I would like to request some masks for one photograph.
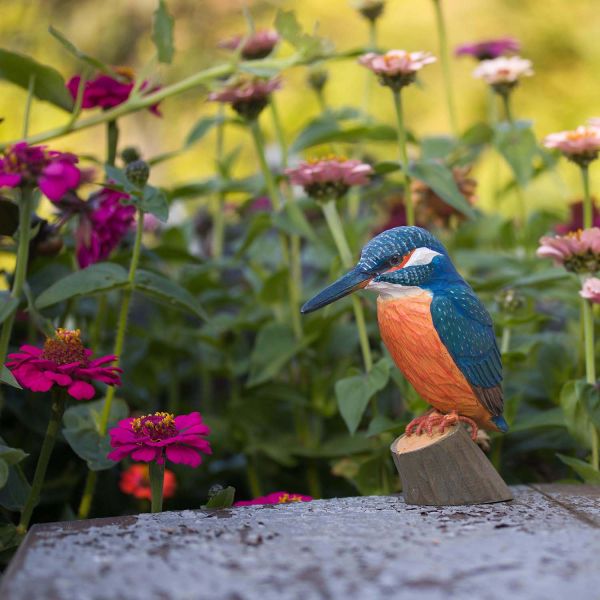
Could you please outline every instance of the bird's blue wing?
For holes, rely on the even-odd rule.
[[[502,364],[491,318],[485,307],[470,288],[461,286],[434,294],[431,306],[431,313],[434,326],[441,340],[458,367],[469,383],[480,401],[493,416],[501,415],[503,409],[502,378]]]

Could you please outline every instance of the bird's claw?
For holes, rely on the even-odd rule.
[[[445,414],[432,410],[425,414],[412,420],[407,426],[405,430],[406,435],[410,436],[414,434],[418,436],[426,432],[430,437],[433,436],[434,430],[437,427],[440,434],[444,433],[446,429],[462,421],[469,426],[471,431],[471,438],[476,442],[478,431],[477,424],[470,418],[459,414],[455,411]]]

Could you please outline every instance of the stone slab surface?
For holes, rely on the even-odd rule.
[[[436,508],[406,505],[400,496],[335,499],[288,505],[238,508],[219,511],[189,511],[34,526],[12,562],[0,588],[1,600],[309,600],[432,599],[531,600],[600,598],[600,489],[589,486],[541,486],[514,488],[515,500],[509,503]]]

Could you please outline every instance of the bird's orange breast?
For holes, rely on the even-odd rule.
[[[377,305],[379,326],[382,338],[395,363],[422,398],[439,411],[446,413],[455,409],[460,414],[472,418],[482,427],[496,429],[490,422],[490,415],[479,402],[469,384],[457,366],[439,337],[433,324],[430,309],[432,297],[428,292],[423,291],[416,294],[387,299],[379,297]]]

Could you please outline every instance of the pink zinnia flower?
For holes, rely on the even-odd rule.
[[[557,266],[564,266],[567,270],[579,273],[594,272],[600,269],[600,228],[595,227],[576,231],[563,236],[545,236],[540,239],[540,245],[536,253],[538,257],[552,259]]]
[[[208,98],[210,100],[230,104],[237,113],[244,118],[250,120],[255,120],[267,105],[271,93],[281,88],[281,80],[277,78],[266,80],[258,78],[248,79],[243,78],[236,81],[220,91],[211,93]]]
[[[85,82],[81,107],[86,109],[99,107],[106,110],[119,105],[127,101],[135,84],[133,70],[127,67],[116,67],[115,72],[121,79],[102,73],[92,79]],[[74,100],[77,98],[81,77],[77,75],[71,78],[67,83],[67,88]],[[153,114],[160,116],[158,104],[154,104],[149,109]],[[149,82],[144,82],[140,88],[141,92],[147,88]],[[153,87],[149,92],[157,91],[160,87]]]
[[[138,499],[144,499],[151,500],[151,488],[150,483],[149,468],[147,464],[133,464],[121,473],[119,487],[122,492]],[[173,497],[177,486],[175,474],[168,469],[165,469],[163,483],[163,498],[167,499]]]
[[[307,194],[316,199],[328,199],[342,197],[351,186],[365,185],[369,183],[371,176],[374,172],[371,166],[358,160],[349,160],[342,158],[332,157],[304,162],[295,168],[287,169],[286,173],[293,184],[302,186]]]
[[[384,54],[369,53],[360,57],[359,63],[368,68],[376,74],[381,84],[397,90],[415,81],[417,72],[427,65],[433,63],[437,60],[431,53],[422,51],[416,52],[410,52],[403,50],[391,50]]]
[[[481,61],[474,71],[472,76],[483,80],[495,89],[498,94],[507,94],[512,88],[516,86],[521,78],[525,76],[531,76],[534,74],[531,61],[517,56],[506,57],[502,56],[494,59]]]
[[[458,46],[455,51],[456,56],[471,56],[480,61],[494,59],[509,53],[520,51],[520,44],[516,39],[509,37],[487,40],[475,43],[469,43]]]
[[[89,210],[82,213],[75,235],[76,241],[76,253],[79,266],[83,268],[100,261],[107,259],[117,247],[128,232],[134,222],[136,209],[133,205],[124,205],[121,201],[130,198],[125,193],[108,188],[104,188],[91,196],[88,202]]]
[[[297,494],[292,494],[288,492],[284,492],[276,492],[247,501],[239,501],[234,503],[233,506],[250,506],[255,505],[278,504],[284,504],[302,502],[309,502],[313,500],[313,497]]]
[[[172,462],[185,464],[196,468],[202,461],[202,454],[211,454],[212,450],[208,441],[205,437],[210,433],[210,429],[203,423],[200,413],[196,412],[184,415],[175,416],[165,412],[158,412],[136,418],[132,417],[121,421],[110,432],[110,441],[113,451],[108,454],[108,458],[115,461],[119,461],[128,456],[137,461],[149,462],[154,461],[163,465],[166,459]]]
[[[6,366],[10,369],[20,385],[34,392],[46,392],[55,386],[66,387],[69,395],[78,400],[88,400],[94,397],[95,391],[92,382],[97,381],[112,385],[121,385],[119,373],[123,371],[116,366],[105,366],[118,358],[113,355],[92,359],[92,351],[84,347],[81,341],[79,329],[74,331],[58,328],[53,338],[48,338],[42,348],[29,345],[22,346],[19,352],[10,354]]]
[[[600,128],[580,126],[576,129],[571,131],[564,131],[547,135],[543,142],[546,147],[560,150],[568,159],[582,166],[586,166],[598,157],[598,153],[600,149]]]
[[[0,159],[0,187],[32,187],[39,186],[40,190],[52,201],[58,201],[70,190],[74,189],[79,185],[81,178],[81,173],[75,164],[79,161],[76,156],[72,154],[46,150],[46,146],[31,146],[24,142],[19,142],[6,150],[3,158]]]
[[[265,58],[271,53],[281,38],[276,31],[270,30],[259,30],[246,37],[239,35],[230,38],[219,42],[218,46],[225,49],[236,50],[242,45],[241,53],[242,57],[249,60]]]
[[[595,304],[600,304],[600,278],[594,277],[590,277],[585,280],[583,284],[582,288],[579,293],[581,297],[586,299]]]
[[[584,224],[583,211],[583,201],[579,200],[580,201],[573,202],[570,206],[570,216],[568,222],[559,224],[555,226],[555,232],[560,235],[564,235],[570,232],[574,232],[583,228]],[[592,227],[600,227],[600,212],[594,204],[593,206]]]

